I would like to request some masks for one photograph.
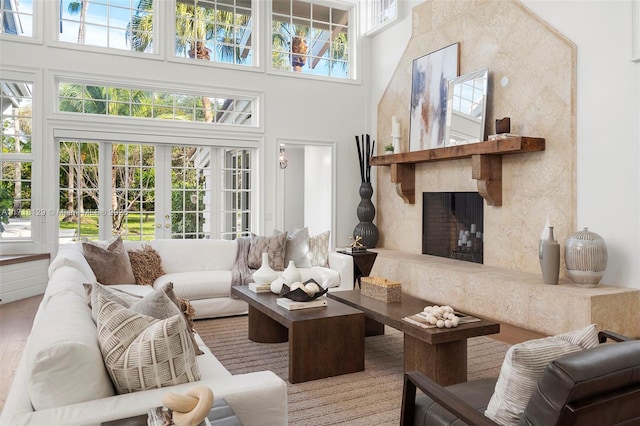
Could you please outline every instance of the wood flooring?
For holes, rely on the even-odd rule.
[[[31,329],[34,317],[43,296],[35,296],[29,298],[5,304],[0,306],[0,411],[3,409],[10,386],[22,352]],[[541,334],[505,324],[501,324],[501,333],[489,337],[506,343],[513,344],[534,338],[543,337]]]

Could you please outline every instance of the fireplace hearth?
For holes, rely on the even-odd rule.
[[[477,263],[483,263],[483,242],[484,238],[483,227],[483,198],[476,192],[423,192],[423,214],[422,253],[430,255]]]

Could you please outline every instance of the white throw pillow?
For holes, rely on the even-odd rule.
[[[285,260],[284,262],[285,266],[289,264],[289,261],[293,261],[297,268],[309,268],[312,266],[309,258],[309,237],[308,228],[306,227],[301,229],[297,229],[291,234],[287,236],[285,254]],[[282,234],[282,231],[274,230],[274,235]]]
[[[592,324],[581,329],[559,335],[527,341],[513,346],[506,353],[494,391],[486,410],[485,415],[501,425],[517,425],[536,386],[538,381],[547,365],[555,359],[563,355],[594,347],[599,344],[596,325]]]
[[[97,319],[98,339],[104,363],[118,394],[158,388],[197,381],[201,377],[187,324],[179,314],[164,320],[160,320],[133,312],[112,301],[107,300],[103,295],[97,295],[101,306]]]

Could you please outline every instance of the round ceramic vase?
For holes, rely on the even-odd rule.
[[[565,260],[568,274],[573,281],[578,285],[585,287],[593,287],[597,286],[604,274],[607,263],[607,249],[604,239],[599,235],[584,228],[584,230],[573,233],[567,238],[565,248]]]
[[[287,268],[282,272],[282,277],[286,284],[290,286],[295,282],[301,281],[301,274],[298,270],[293,261],[289,261]]]

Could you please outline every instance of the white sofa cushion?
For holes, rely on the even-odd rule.
[[[216,271],[196,270],[192,272],[169,273],[158,278],[154,283],[153,287],[158,289],[169,282],[173,282],[175,294],[179,297],[191,300],[207,299],[221,297],[229,297],[230,293],[231,277],[231,270],[223,271]]]
[[[233,240],[203,239],[189,239],[185,240],[169,239],[157,239],[148,243],[160,254],[162,261],[162,266],[166,274],[170,273],[209,270],[222,270],[231,271],[234,266],[237,248],[237,242]]]
[[[185,322],[179,314],[164,320],[159,320],[133,312],[99,294],[98,299],[101,306],[97,320],[98,339],[105,365],[118,394],[164,387],[184,383],[194,382],[201,378],[194,350],[191,343],[190,333]]]
[[[97,331],[85,298],[72,291],[62,291],[48,298],[41,307],[27,346],[27,385],[30,399],[34,409],[39,410],[107,397],[114,395],[114,390],[104,366],[101,353],[97,343]]]
[[[86,260],[82,252],[82,248],[81,244],[65,244],[59,246],[58,253],[51,262],[48,269],[48,275],[50,279],[56,270],[64,266],[68,266],[76,269],[82,273],[87,281],[90,282],[96,281],[96,277],[87,261]]]

